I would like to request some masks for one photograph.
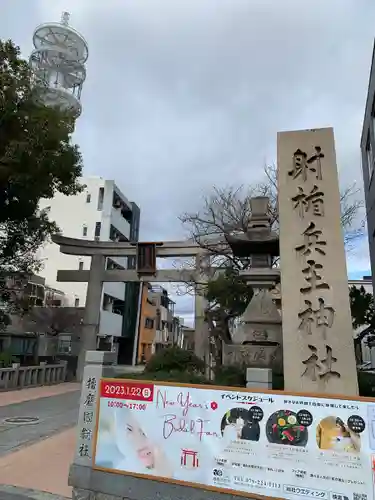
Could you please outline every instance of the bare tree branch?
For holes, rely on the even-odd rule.
[[[269,213],[273,230],[278,232],[278,206],[277,183],[277,169],[275,165],[267,165],[264,170],[265,176],[265,181],[247,189],[242,186],[221,188],[214,187],[212,193],[203,199],[203,207],[199,212],[182,214],[179,219],[190,232],[190,237],[203,249],[207,251],[213,256],[218,256],[217,263],[223,267],[229,263],[242,270],[247,265],[233,256],[224,236],[233,233],[247,231],[248,226],[251,215],[250,199],[255,196],[266,196],[270,199]],[[363,235],[364,227],[363,221],[357,222],[359,213],[363,205],[363,201],[358,196],[360,190],[353,184],[342,191],[340,196],[341,208],[341,224],[344,229],[345,244],[353,243],[357,238]]]

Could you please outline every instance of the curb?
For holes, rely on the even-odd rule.
[[[20,500],[20,497],[29,498],[33,500],[70,500],[70,498],[63,496],[47,492],[20,487],[8,485],[0,485],[0,499],[5,498],[9,495],[9,500],[12,500],[12,497],[16,497]]]

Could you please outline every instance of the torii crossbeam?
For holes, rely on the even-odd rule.
[[[90,270],[58,270],[57,281],[64,282],[88,282],[81,347],[78,364],[77,377],[80,381],[83,371],[85,350],[96,350],[96,340],[100,316],[102,286],[104,282],[184,282],[201,283],[207,280],[202,265],[202,259],[208,253],[192,240],[182,241],[158,242],[108,242],[76,239],[54,234],[52,241],[60,246],[60,251],[65,254],[91,257],[91,263]],[[206,308],[206,300],[202,295],[196,294],[195,299],[195,353],[204,359],[208,351],[208,327],[204,320],[204,312]],[[167,269],[157,270],[156,261],[158,257],[166,258],[181,257],[195,257],[196,261],[195,269]],[[106,269],[106,257],[136,257],[136,269],[110,270]]]

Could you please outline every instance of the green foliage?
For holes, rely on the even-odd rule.
[[[205,296],[207,300],[215,306],[216,304],[227,316],[239,316],[243,314],[253,295],[253,291],[252,288],[239,278],[238,270],[232,267],[229,267],[214,280],[212,280],[208,283]]]
[[[166,373],[173,372],[183,372],[196,374],[198,373],[203,374],[205,369],[204,361],[197,357],[193,352],[182,349],[176,346],[172,346],[164,349],[154,354],[146,365],[145,369],[145,373],[151,373],[162,372]]]
[[[32,84],[32,75],[27,61],[20,58],[20,49],[10,41],[0,42],[0,183],[2,195],[0,201],[0,221],[8,220],[21,221],[30,216],[35,215],[40,198],[52,198],[56,190],[67,195],[75,194],[82,189],[78,181],[82,171],[81,156],[76,145],[71,145],[71,134],[73,117],[61,112],[56,108],[46,107],[36,101]]]
[[[274,390],[278,390],[283,391],[284,389],[284,378],[283,374],[272,372],[272,389]]]
[[[361,371],[359,371],[358,373],[359,395],[365,397],[371,397],[373,398],[375,394],[375,374],[371,372]]]
[[[20,49],[10,41],[0,41],[0,243],[0,300],[3,306],[0,322],[0,328],[5,327],[10,314],[23,309],[22,294],[29,275],[37,272],[39,263],[36,257],[36,251],[47,238],[58,230],[54,222],[49,221],[47,212],[37,210],[41,198],[52,198],[57,191],[65,195],[74,195],[84,188],[78,183],[82,172],[82,160],[78,147],[71,143],[72,117],[55,108],[46,107],[37,101],[33,86],[33,78],[28,62],[20,57]]]
[[[17,363],[19,362],[18,358],[12,355],[11,353],[7,352],[0,352],[0,368],[6,368],[11,367],[13,363]]]
[[[246,370],[245,366],[239,366],[235,365],[229,366],[222,366],[224,365],[216,367],[214,371],[215,377],[215,385],[227,386],[236,387],[246,387]]]
[[[375,327],[374,304],[373,294],[367,292],[363,286],[359,288],[352,286],[349,291],[349,294],[351,311],[353,328],[357,329],[356,328],[367,325]]]

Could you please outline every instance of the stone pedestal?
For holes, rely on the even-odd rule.
[[[271,368],[278,373],[282,373],[282,346],[281,317],[267,289],[257,290],[241,318],[243,324],[232,337],[233,344],[223,344],[223,362],[228,365],[235,364],[240,364],[248,366],[250,368]]]
[[[282,318],[285,391],[294,391],[356,395],[358,390],[352,327],[349,303],[347,273],[342,229],[340,219],[340,201],[333,128],[278,133],[278,172],[282,307]]]
[[[250,388],[254,388],[260,390],[267,390],[272,389],[272,370],[265,368],[248,368],[246,372],[246,381],[247,379],[246,387],[252,389]]]
[[[279,345],[274,346],[264,345],[245,345],[223,344],[223,365],[243,365],[252,368],[271,368],[275,370],[275,372],[280,373],[282,361],[281,349]]]
[[[98,402],[100,387],[99,388],[101,377],[113,377],[115,373],[112,367],[116,362],[116,354],[111,352],[97,351],[86,351],[86,363],[84,367],[81,393],[79,414],[77,426],[77,435],[76,446],[73,463],[85,467],[91,467],[92,463],[94,440],[94,433],[97,416]],[[75,484],[69,480],[69,485],[74,487]]]

